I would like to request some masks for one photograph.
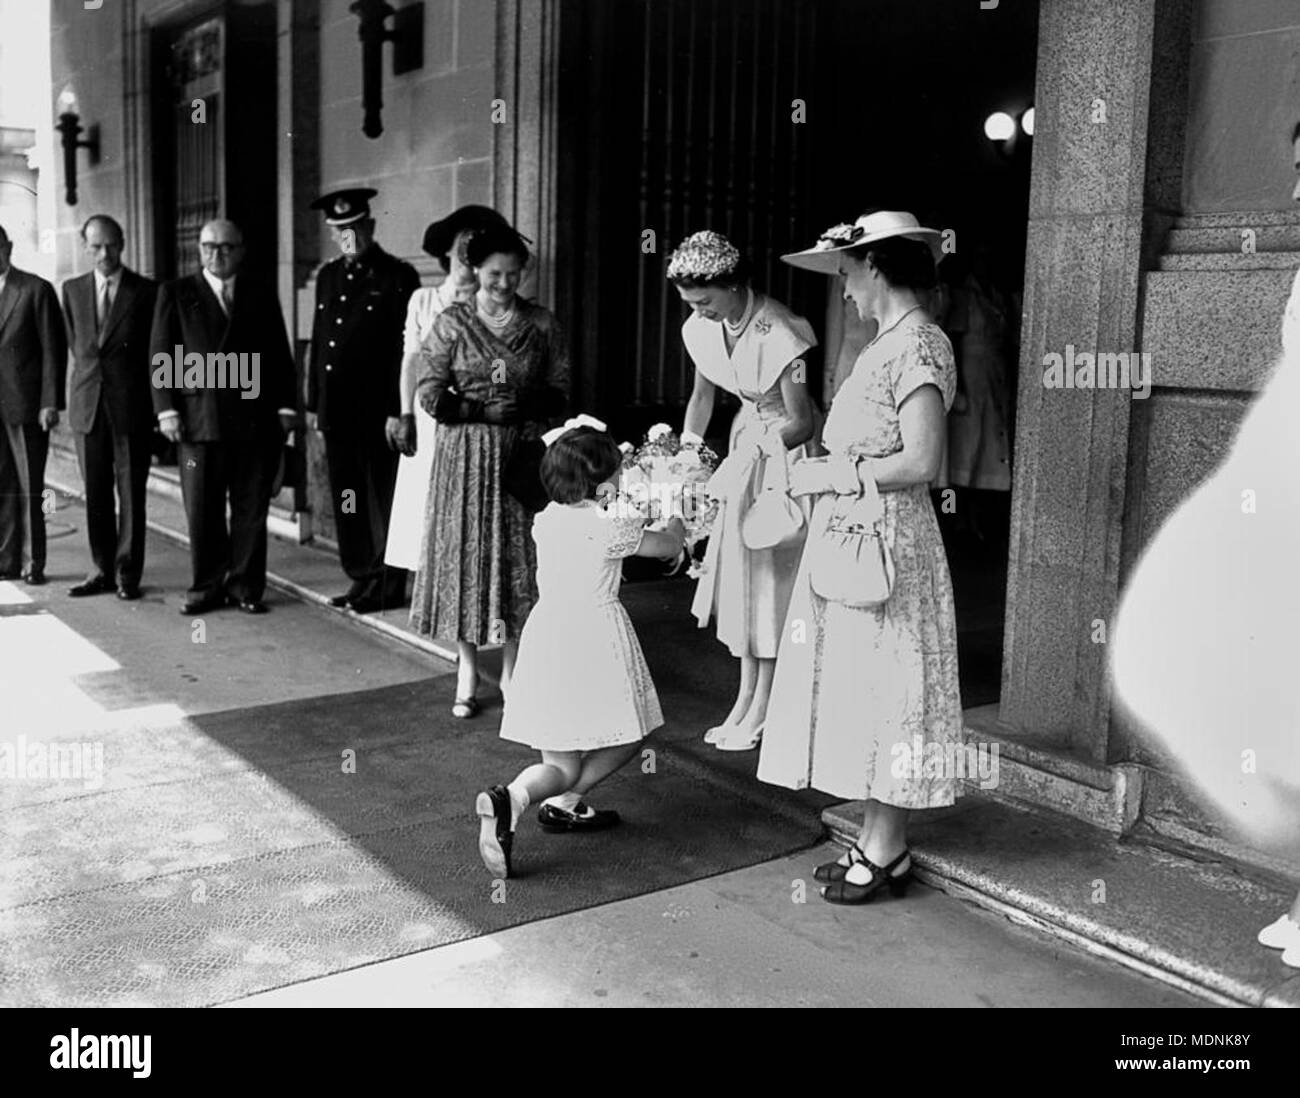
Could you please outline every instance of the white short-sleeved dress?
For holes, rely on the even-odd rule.
[[[748,471],[739,476],[740,496],[723,504],[714,523],[691,611],[702,629],[714,617],[718,639],[737,657],[775,658],[803,545],[757,551],[746,549],[741,536],[742,521],[769,473],[765,462],[752,459]],[[683,324],[683,341],[697,371],[709,381],[741,398],[741,407],[732,424],[729,443],[731,454],[749,454],[766,433],[779,429],[787,414],[779,381],[786,366],[817,344],[811,325],[781,303],[759,294],[751,320],[728,355],[722,325],[694,314]],[[787,464],[805,453],[802,446],[786,454]]]
[[[638,742],[663,723],[661,706],[630,619],[618,596],[622,559],[636,552],[644,530],[642,519],[612,515],[593,500],[571,505],[552,503],[535,517],[532,534],[537,548],[537,579],[539,598],[524,626],[501,729],[500,737],[541,750],[584,751]]]
[[[879,527],[892,552],[896,573],[892,595],[883,606],[861,610],[823,599],[811,590],[807,552],[795,581],[788,621],[803,628],[786,628],[778,657],[758,769],[759,780],[796,789],[811,787],[848,799],[872,799],[901,808],[921,809],[952,805],[957,787],[953,774],[934,762],[961,741],[962,727],[953,588],[928,486],[921,484],[879,494],[884,511]],[[895,329],[863,350],[852,373],[837,392],[825,425],[823,441],[832,455],[883,457],[903,449],[898,408],[921,386],[935,385],[948,409],[955,393],[956,374],[950,342],[935,324],[921,323]],[[836,497],[818,496],[808,536],[810,545],[826,528]]]
[[[416,400],[415,407],[417,447],[414,455],[401,457],[399,461],[385,555],[385,564],[417,572],[423,559],[421,554],[426,530],[426,504],[433,458],[436,422]],[[449,277],[439,286],[418,288],[409,301],[404,331],[403,355],[418,353],[422,348],[438,315],[456,299],[454,281]]]

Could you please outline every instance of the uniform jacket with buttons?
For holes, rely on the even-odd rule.
[[[66,334],[56,292],[51,284],[40,277],[10,266],[4,288],[0,293],[0,420],[9,425],[36,424],[42,408],[65,408],[65,385],[67,358]]]
[[[71,279],[63,284],[63,306],[73,363],[69,385],[68,406],[69,427],[76,432],[90,432],[95,426],[102,402],[113,431],[120,434],[151,431],[154,421],[150,388],[150,334],[157,293],[157,284],[124,267],[102,333],[97,333],[95,273],[91,272]]]
[[[375,243],[350,266],[342,256],[324,265],[317,280],[315,315],[307,374],[306,409],[317,414],[319,429],[382,430],[384,419],[400,415],[400,371],[403,354],[403,333],[408,301],[419,285],[419,276],[413,266],[392,256]]]

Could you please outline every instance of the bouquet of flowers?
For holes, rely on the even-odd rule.
[[[624,459],[617,487],[617,503],[644,516],[657,526],[674,517],[681,518],[686,528],[686,546],[692,556],[696,544],[708,535],[718,510],[718,504],[707,496],[705,488],[719,462],[716,454],[701,443],[686,443],[666,424],[658,424],[651,428],[641,446],[635,448],[629,443],[622,444]]]

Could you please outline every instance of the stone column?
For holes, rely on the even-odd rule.
[[[1013,737],[1096,765],[1105,763],[1110,703],[1105,671],[1107,647],[1094,640],[1096,622],[1108,623],[1117,602],[1131,398],[1130,390],[1044,388],[1044,356],[1050,353],[1138,351],[1139,289],[1143,249],[1149,119],[1157,13],[1166,0],[1041,0],[1036,109],[1013,493],[1012,529],[1000,718]]]
[[[277,286],[290,340],[299,369],[297,376],[299,399],[303,390],[302,366],[305,342],[309,339],[313,313],[312,304],[303,290],[320,261],[320,214],[308,207],[320,192],[320,102],[320,5],[313,0],[279,0],[277,7],[278,118],[282,119],[277,146],[278,207]],[[316,433],[300,429],[295,435],[295,445],[302,448],[308,468],[307,485],[293,490],[293,509],[298,517],[295,535],[302,540],[312,536],[309,515],[329,511],[328,482],[322,443]]]
[[[494,125],[494,207],[532,241],[536,265],[531,287],[525,285],[525,293],[547,307],[555,307],[554,267],[557,238],[557,119],[560,10],[558,0],[497,0],[497,28],[496,98],[503,102],[506,121]]]

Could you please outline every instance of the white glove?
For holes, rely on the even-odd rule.
[[[864,488],[858,478],[856,462],[852,459],[841,456],[807,458],[794,462],[790,468],[790,496],[831,493],[857,496]]]

